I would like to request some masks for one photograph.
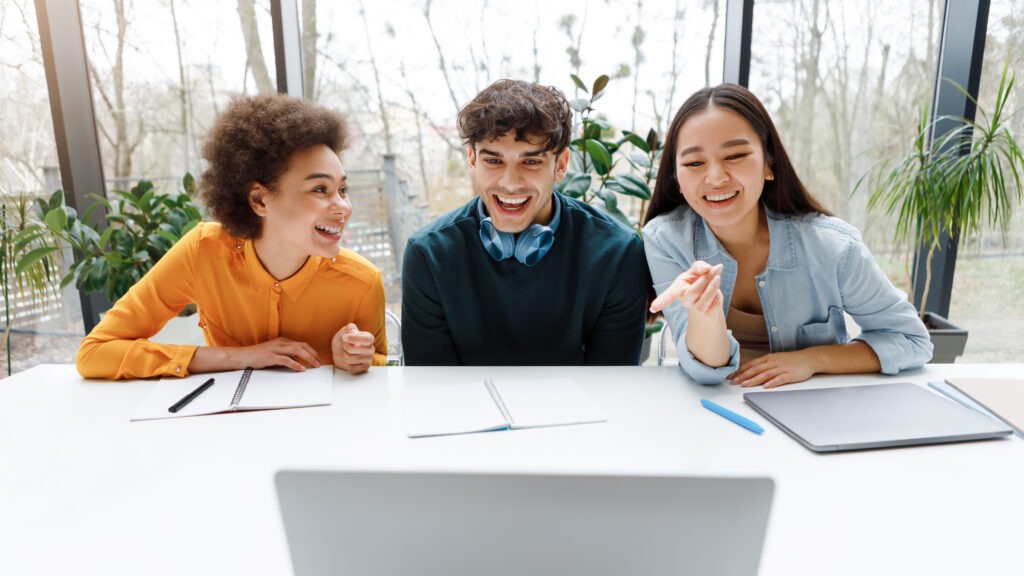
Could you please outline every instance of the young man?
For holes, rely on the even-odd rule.
[[[468,167],[476,197],[466,205],[437,219],[410,238],[404,255],[402,338],[408,365],[637,365],[644,333],[647,269],[640,237],[589,205],[553,192],[554,184],[566,177],[572,116],[567,100],[557,89],[514,80],[500,80],[484,90],[458,113],[459,132],[468,147]]]

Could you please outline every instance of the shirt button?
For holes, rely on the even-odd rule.
[[[280,285],[279,283],[275,282],[274,285],[274,287],[279,287]]]
[[[772,325],[771,330],[773,333],[777,333],[778,331],[778,330],[777,326],[773,326]]]
[[[243,248],[243,244],[239,243],[237,244],[236,245],[236,249],[241,250]]]
[[[331,260],[332,263],[336,262],[336,257],[332,257]]]
[[[176,373],[180,373],[181,372],[181,368],[180,367],[176,367],[175,370]]]
[[[758,282],[758,284],[760,287],[764,287],[766,284],[766,282],[762,280]]]

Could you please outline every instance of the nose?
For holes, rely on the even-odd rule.
[[[718,162],[709,162],[705,178],[706,183],[711,186],[720,186],[726,183],[730,177],[724,166]]]
[[[339,194],[335,195],[332,204],[332,210],[341,213],[347,219],[352,213],[352,205],[350,200],[346,194]]]
[[[521,174],[516,166],[512,165],[508,165],[504,169],[501,174],[498,181],[498,185],[503,188],[510,191],[515,190],[521,187],[523,182],[522,174]]]

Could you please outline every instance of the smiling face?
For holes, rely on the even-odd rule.
[[[688,204],[704,219],[718,238],[756,232],[759,222],[759,203],[766,179],[772,179],[772,173],[766,162],[761,142],[750,124],[736,113],[723,108],[711,107],[690,117],[679,129],[676,151],[676,175],[681,193]]]
[[[298,270],[310,255],[328,258],[336,255],[344,224],[352,214],[352,208],[347,195],[347,178],[337,154],[327,146],[321,145],[294,152],[288,161],[288,167],[271,190],[254,183],[250,190],[250,206],[262,219],[261,236],[253,242],[265,268],[277,278],[284,278]]]
[[[565,177],[568,160],[568,148],[557,154],[551,151],[542,151],[545,143],[532,138],[522,141],[516,141],[514,132],[509,132],[494,140],[476,143],[469,148],[469,170],[474,192],[480,196],[486,210],[497,230],[517,234],[535,223],[548,224],[553,216],[552,196],[554,184]]]

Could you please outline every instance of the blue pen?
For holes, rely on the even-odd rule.
[[[765,431],[761,426],[754,422],[707,399],[701,399],[701,405],[706,408],[735,423],[757,434],[761,434]]]

